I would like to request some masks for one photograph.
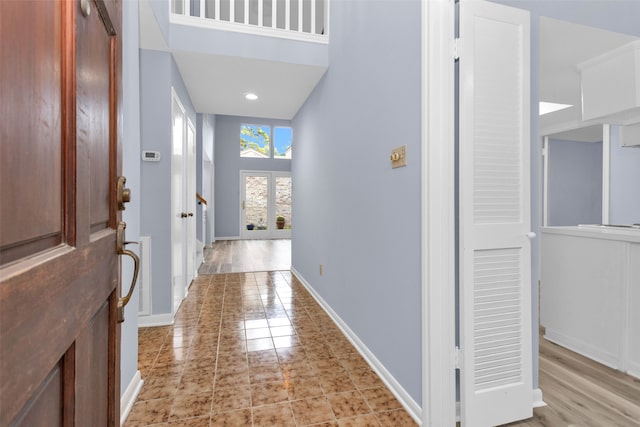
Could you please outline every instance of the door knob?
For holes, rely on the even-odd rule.
[[[530,232],[525,236],[531,240],[535,238],[536,237],[536,233],[534,232]]]
[[[194,213],[193,212],[189,212],[188,215],[189,217],[193,217],[194,215]]]
[[[130,202],[131,198],[131,193],[130,189],[124,187],[127,179],[123,176],[119,176],[117,181],[116,196],[118,206],[118,210],[122,211],[125,210],[124,204]]]
[[[180,216],[182,217],[180,218],[187,218],[188,216],[189,215],[185,212],[182,212]]]
[[[117,306],[117,319],[118,323],[124,322],[124,310],[130,299],[135,288],[140,266],[140,258],[133,252],[124,248],[125,245],[130,244],[137,244],[137,242],[124,241],[126,223],[121,221],[118,225],[116,240],[116,249],[118,255],[125,255],[132,258],[134,262],[134,270],[131,284],[129,290],[125,296],[118,299]]]

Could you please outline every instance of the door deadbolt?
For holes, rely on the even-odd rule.
[[[129,203],[131,199],[131,192],[129,188],[125,188],[124,186],[126,182],[126,178],[123,176],[119,176],[118,178],[116,192],[117,192],[116,197],[118,206],[118,210],[122,211],[125,210],[125,203]]]

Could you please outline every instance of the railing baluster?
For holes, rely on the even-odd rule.
[[[285,0],[285,30],[290,30],[291,26],[290,24],[291,16],[291,0]]]
[[[272,10],[272,28],[277,28],[277,0],[271,0]]]
[[[190,16],[190,0],[184,0],[183,4],[184,8],[184,15],[186,16]]]
[[[229,10],[230,8],[229,17],[229,22],[235,22],[235,0],[228,0],[229,4]]]
[[[303,32],[303,0],[297,0],[298,2],[298,32]]]
[[[206,0],[200,0],[200,5],[199,14],[200,18],[205,18],[206,16],[205,7],[206,3]]]
[[[244,14],[243,12],[244,20],[244,25],[249,24],[249,0],[244,0]]]
[[[215,19],[221,21],[220,12],[220,4],[222,0],[215,0],[214,5],[214,11]]]
[[[258,26],[261,27],[263,26],[263,19],[264,1],[266,0],[258,0]]]
[[[311,7],[310,20],[311,18],[310,33],[315,35],[316,31],[316,0],[310,0]]]

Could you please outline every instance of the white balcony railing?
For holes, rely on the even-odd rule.
[[[172,22],[223,29],[233,31],[326,43],[328,39],[328,8],[329,0],[170,0],[172,16]]]

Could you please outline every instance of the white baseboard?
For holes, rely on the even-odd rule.
[[[533,408],[543,407],[548,405],[543,401],[543,397],[542,390],[538,388],[533,390],[533,405],[532,403]]]
[[[296,269],[292,267],[291,271],[299,280],[316,301],[325,311],[361,355],[405,408],[419,426],[422,422],[422,410],[420,407],[384,366],[364,344],[358,337],[324,300],[310,285]]]
[[[215,241],[226,240],[240,240],[241,238],[241,236],[229,236],[225,237],[216,237],[214,243]]]
[[[145,327],[165,326],[172,325],[174,321],[174,316],[170,313],[163,313],[165,314],[160,314],[144,316],[138,316],[138,328]]]
[[[138,370],[134,375],[129,384],[124,391],[124,393],[122,393],[120,406],[121,412],[121,416],[120,423],[122,426],[125,422],[142,388],[144,381],[142,380],[140,371]]]
[[[588,343],[576,338],[568,336],[547,326],[545,332],[544,338],[549,341],[566,348],[614,369],[620,370],[621,361],[619,355],[594,346]]]

